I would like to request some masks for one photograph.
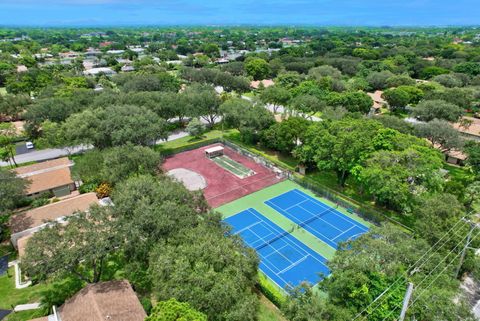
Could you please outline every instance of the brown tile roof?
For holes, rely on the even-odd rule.
[[[265,88],[269,87],[273,85],[274,85],[274,81],[270,79],[264,79],[266,80],[257,81],[253,81],[250,83],[250,87],[255,88],[253,89],[258,89],[260,87],[260,83],[262,83],[264,87]]]
[[[378,109],[382,108],[384,104],[388,104],[387,103],[383,98],[382,96],[384,91],[378,90],[372,93],[367,93],[372,99],[374,101],[373,108]]]
[[[472,122],[470,126],[465,127],[461,126],[461,123],[457,123],[453,124],[453,127],[457,129],[459,132],[470,135],[480,137],[480,119],[475,118],[471,117],[463,117],[463,119],[467,120]]]
[[[31,194],[49,190],[53,188],[59,187],[71,184],[73,183],[69,168],[72,164],[68,158],[64,157],[59,159],[43,162],[18,168],[14,170],[18,177],[22,177],[30,181],[30,184],[27,189],[27,194]]]
[[[39,226],[43,224],[47,221],[51,221],[63,216],[67,216],[71,215],[77,211],[85,211],[93,204],[98,202],[98,200],[95,193],[86,193],[75,197],[69,198],[21,213],[13,216],[10,220],[10,226],[13,233],[17,233],[27,229]]]
[[[15,172],[19,175],[26,174],[42,170],[45,170],[53,167],[62,166],[67,166],[71,165],[71,161],[66,157],[62,157],[64,158],[60,158],[34,164],[20,167],[15,169]]]
[[[22,237],[17,240],[17,246],[19,257],[21,258],[24,256],[26,247],[29,239],[34,235],[33,233]]]
[[[62,320],[63,321],[142,321],[146,318],[146,314],[136,295],[128,281],[127,280],[115,281],[103,282],[95,284],[89,284],[61,306],[58,311]]]

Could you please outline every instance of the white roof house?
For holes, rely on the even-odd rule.
[[[106,67],[101,67],[97,68],[94,68],[84,71],[85,76],[86,75],[95,76],[99,74],[111,75],[116,74],[116,72],[110,68]]]

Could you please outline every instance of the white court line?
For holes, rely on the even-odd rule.
[[[292,191],[296,192],[299,195],[303,196],[303,197],[311,200],[318,205],[325,208],[333,209],[332,213],[336,215],[336,216],[349,223],[357,226],[361,229],[367,231],[368,231],[368,228],[364,227],[361,223],[356,221],[351,218],[340,212],[336,209],[328,205],[323,203],[307,194],[303,195],[302,194],[303,192],[295,190]]]
[[[277,273],[280,274],[281,274],[291,269],[307,259],[310,255],[308,253],[307,255],[301,258],[284,269]]]
[[[289,244],[285,244],[285,245],[279,248],[278,247],[278,251],[279,251],[285,248],[286,247],[290,246]],[[274,252],[271,253],[265,256],[266,257],[268,257],[276,253]]]
[[[328,269],[328,266],[314,256],[310,255],[309,253],[287,237],[283,241],[288,244],[291,248],[304,257],[310,256],[322,266]],[[268,269],[288,285],[289,283],[274,271],[272,268],[277,268],[277,266],[270,261],[266,256],[259,254],[262,258],[268,262],[268,264],[265,264]],[[269,223],[263,220],[263,219],[256,215],[257,214],[249,209],[247,210],[265,225],[269,231],[272,231],[272,228]],[[299,241],[307,248],[321,257],[325,259],[321,254],[310,248],[305,244],[303,242]],[[278,253],[287,259],[287,261],[292,262],[287,258],[283,255],[284,254]],[[264,239],[260,237],[256,233],[252,231],[252,233],[256,235],[261,239]],[[279,252],[274,248],[273,248],[275,252]],[[271,247],[271,243],[267,246]],[[278,284],[274,280],[274,283]],[[330,246],[332,245],[326,244]],[[271,267],[267,266],[270,265]]]
[[[286,237],[281,239],[290,246],[299,254],[303,256],[308,255],[308,252],[307,252],[298,245],[296,244]],[[273,232],[277,233],[277,231],[274,231],[270,225],[266,222],[264,221],[253,212],[251,212],[250,209],[248,211],[264,224],[265,227],[270,231],[271,231],[271,234],[275,234]],[[263,240],[265,238],[263,238],[259,236],[255,232],[251,231],[253,233]],[[319,252],[318,254],[323,257]],[[272,244],[268,244],[269,247]],[[306,245],[302,242],[302,244]]]
[[[336,239],[342,235],[349,231],[355,227],[355,225],[353,225],[353,226],[343,232],[337,236],[333,239],[332,240],[332,241]]]
[[[299,205],[299,207],[306,211],[307,212],[313,215],[310,219],[317,216],[322,214],[326,214],[332,210],[330,209],[326,210],[320,213],[318,213],[316,214],[303,207]],[[344,231],[340,229],[334,225],[322,219],[324,218],[321,217],[317,217],[316,220],[320,220],[324,221],[324,222],[340,232]],[[303,221],[303,222],[299,224],[301,224],[306,221]],[[307,220],[308,222],[308,219]]]
[[[251,228],[252,227],[257,225],[261,223],[261,221],[258,221],[248,226],[243,228],[235,233],[233,234],[235,235],[239,234],[246,230]]]
[[[318,239],[320,238],[319,237],[306,229],[307,226],[314,231],[319,235],[320,235],[329,241],[333,241],[331,239],[318,231],[309,225],[307,225],[304,227],[301,227],[313,236]],[[287,218],[288,218],[293,221],[291,218],[292,217],[296,218],[295,217],[295,216],[288,212],[286,212],[280,208],[280,214],[282,210],[284,212],[287,214]],[[331,244],[326,243],[326,241],[320,239],[322,241],[327,245],[335,249]],[[272,203],[272,207],[276,207],[279,208],[279,207]],[[299,224],[297,223],[293,222],[297,225]]]
[[[304,200],[293,205],[283,210],[287,211],[292,208],[298,206],[300,205],[298,204],[301,204],[309,200],[307,199]]]

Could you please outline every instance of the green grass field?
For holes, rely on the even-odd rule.
[[[237,177],[244,178],[249,176],[253,174],[254,172],[250,169],[237,162],[225,155],[221,155],[223,156],[218,156],[211,159],[214,162],[221,167],[237,176]]]
[[[48,289],[49,285],[43,283],[32,286],[22,289],[16,289],[15,286],[14,271],[13,267],[9,269],[9,273],[2,276],[0,276],[0,309],[9,309],[13,306],[21,304],[31,303],[38,302],[41,297],[41,292]]]
[[[220,206],[217,210],[222,214],[223,218],[227,218],[244,210],[250,208],[255,209],[285,230],[290,230],[294,223],[264,203],[267,200],[293,189],[298,189],[314,197],[327,205],[334,207],[336,205],[326,199],[318,197],[312,192],[289,180],[286,180],[246,196],[227,204]],[[335,253],[335,249],[331,247],[319,239],[302,228],[293,230],[292,235],[311,248],[320,254],[328,260],[332,259]],[[371,226],[371,224],[354,214],[349,213],[347,210],[340,207],[338,210],[347,216],[367,226]]]

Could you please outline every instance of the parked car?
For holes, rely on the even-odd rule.
[[[33,149],[34,148],[34,144],[31,142],[26,142],[26,144],[25,144],[27,149]]]

